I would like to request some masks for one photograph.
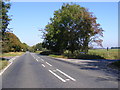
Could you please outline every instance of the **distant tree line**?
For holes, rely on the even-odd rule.
[[[120,49],[120,47],[111,47],[111,49]]]

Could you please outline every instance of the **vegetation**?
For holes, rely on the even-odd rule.
[[[62,58],[67,58],[82,59],[109,59],[120,60],[119,51],[119,49],[109,49],[108,51],[105,49],[90,49],[88,53],[88,54],[83,53],[85,52],[76,51],[72,54],[71,52],[67,50],[63,52],[65,53],[61,54],[57,54],[53,52],[49,51],[44,51],[39,54],[46,55],[48,55],[53,57]]]
[[[18,37],[12,33],[8,32],[5,33],[6,39],[6,41],[0,42],[2,45],[2,51],[3,53],[8,52],[17,52],[24,51],[28,50],[28,45],[24,43],[20,43],[22,42],[18,39]]]
[[[43,47],[47,48],[47,49],[52,51],[55,52],[60,52],[61,54],[66,50],[67,50],[71,51],[72,55],[76,50],[79,50],[86,53],[88,52],[89,45],[92,43],[96,43],[101,46],[102,46],[102,40],[99,38],[103,36],[103,31],[99,24],[96,21],[97,18],[90,12],[85,8],[75,4],[64,4],[60,9],[54,12],[54,17],[49,20],[51,21],[47,26],[46,24],[45,32],[44,36],[45,36],[43,44]]]
[[[4,68],[8,65],[8,61],[6,60],[0,60],[0,70]]]
[[[43,49],[42,43],[39,43],[31,47],[32,48],[34,52],[39,51],[44,51],[45,49],[44,47]]]
[[[4,53],[0,55],[0,57],[10,57],[13,56],[11,57],[15,56],[19,56],[23,54],[25,52],[7,52],[9,53]]]
[[[11,4],[7,2],[9,0],[0,0],[0,31],[1,29],[0,33],[1,31],[3,36],[4,36],[4,32],[8,31],[7,28],[8,30],[7,26],[9,25],[9,21],[11,21],[11,19],[8,15],[8,12],[11,6]]]
[[[120,49],[109,49],[108,51],[105,49],[92,49],[90,50],[89,50],[88,54],[94,55],[98,55],[105,58],[106,59],[120,59],[119,53],[120,55]]]
[[[112,66],[116,68],[120,69],[120,61],[117,61],[110,64],[110,66]]]

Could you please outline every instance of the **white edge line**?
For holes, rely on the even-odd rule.
[[[66,82],[66,80],[65,80],[59,76],[55,73],[50,70],[48,71],[51,73],[63,82]]]
[[[75,79],[65,73],[58,69],[55,69],[67,77],[74,81],[77,81]]]
[[[9,68],[12,63],[11,61],[0,73],[1,76],[7,69],[8,68]]]
[[[10,67],[14,60],[18,58],[19,57],[15,57],[11,58],[8,62],[10,62],[2,71],[1,69],[0,76],[8,69],[6,68],[9,68]]]
[[[49,64],[47,65],[52,66],[50,63],[46,62],[46,64]]]
[[[44,66],[46,65],[42,64],[43,67],[46,67]]]

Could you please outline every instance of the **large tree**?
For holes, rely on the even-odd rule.
[[[7,45],[8,41],[8,39],[6,35],[6,32],[10,31],[8,28],[9,22],[11,19],[9,15],[8,16],[8,11],[9,11],[11,4],[10,6],[9,0],[0,0],[0,48],[2,51],[2,47],[3,48],[7,50],[7,47],[4,47]]]
[[[4,32],[8,31],[8,28],[7,28],[9,24],[9,22],[11,19],[9,15],[8,16],[8,12],[10,8],[11,4],[6,1],[10,1],[8,0],[0,0],[0,31],[1,29],[0,33],[1,31],[3,36]]]
[[[85,52],[86,54],[88,51],[88,47],[91,42],[94,42],[100,45],[102,45],[102,39],[101,41],[100,36],[103,36],[103,31],[99,24],[96,21],[97,18],[90,12],[86,8],[79,6],[81,5],[71,4],[63,4],[61,8],[61,9],[58,10],[54,12],[54,17],[50,19],[50,21],[47,26],[46,24],[45,32],[46,32],[43,44],[45,47],[53,51],[58,52],[63,52],[65,50],[69,50],[73,53],[76,50],[80,50]]]

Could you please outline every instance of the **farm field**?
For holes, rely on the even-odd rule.
[[[120,59],[119,53],[120,55],[120,49],[109,49],[108,51],[105,49],[92,49],[90,50],[89,50],[88,54],[97,55],[99,55],[105,58],[106,59]]]

